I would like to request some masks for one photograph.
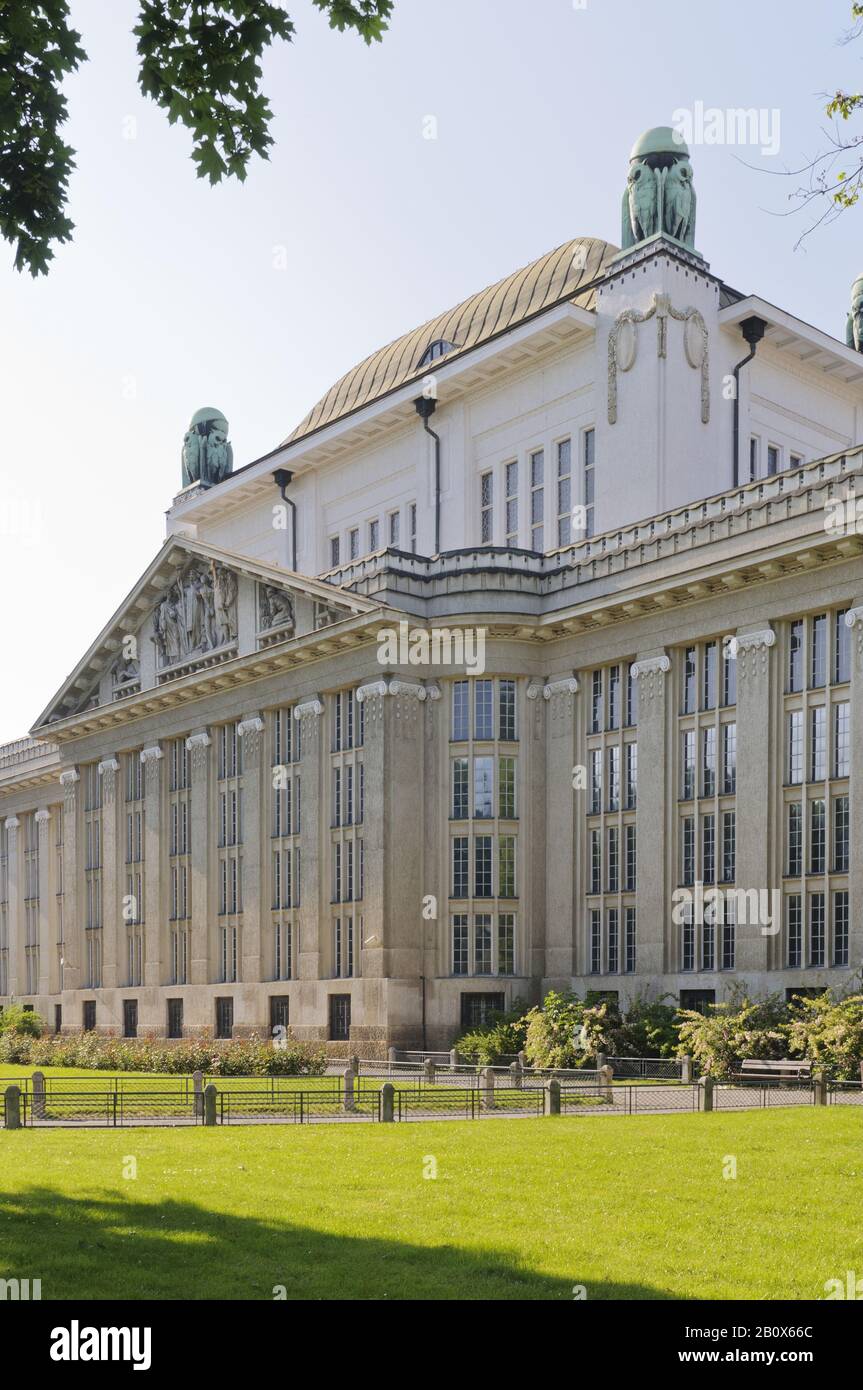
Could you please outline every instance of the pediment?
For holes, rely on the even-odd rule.
[[[230,660],[301,637],[319,629],[376,609],[379,605],[350,591],[181,536],[170,538],[34,725],[34,731],[86,712],[137,695]]]

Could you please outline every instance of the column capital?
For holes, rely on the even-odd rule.
[[[294,708],[294,718],[298,721],[310,715],[317,717],[321,716],[324,711],[324,704],[321,696],[317,695],[308,700],[298,703]],[[359,691],[358,698],[361,698]]]
[[[544,678],[538,678],[534,677],[530,679],[526,689],[526,696],[528,700],[536,701],[539,697],[544,692],[545,684]]]
[[[163,751],[159,745],[153,745],[142,749],[139,756],[142,764],[145,764],[163,759]],[[190,741],[187,740],[187,747]]]
[[[652,701],[657,693],[662,693],[665,675],[671,670],[671,662],[667,653],[663,652],[659,654],[642,658],[638,658],[631,668],[633,677],[637,678],[639,683],[639,691],[646,694],[648,701]]]
[[[237,730],[238,737],[243,738],[248,734],[258,734],[263,732],[265,726],[263,718],[259,715],[255,715],[243,719],[238,723]]]
[[[38,808],[35,814],[35,821],[40,824],[47,822],[51,819],[51,811],[47,808]]]
[[[15,815],[7,817],[4,822],[4,827],[7,831],[12,830],[16,830],[21,825],[19,820]]]
[[[120,768],[120,763],[116,757],[110,757],[99,762],[97,766],[97,770],[99,777],[103,776],[107,773],[116,773]]]
[[[770,651],[776,644],[776,635],[772,628],[765,628],[749,632],[739,633],[732,639],[730,654],[737,659],[740,676],[744,678],[756,674],[757,664],[765,675],[767,671]]]
[[[555,696],[568,694],[572,696],[578,693],[580,688],[578,679],[573,676],[544,684],[542,691],[543,697],[547,702]]]
[[[61,772],[59,776],[60,783],[63,787],[70,788],[80,780],[80,774],[76,768],[68,768]]]

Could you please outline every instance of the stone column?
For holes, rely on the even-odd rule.
[[[736,634],[737,685],[736,887],[738,891],[767,890],[782,885],[773,881],[773,857],[770,850],[772,829],[778,812],[776,796],[777,772],[773,754],[782,755],[782,739],[772,741],[771,700],[772,682],[771,651],[777,639],[770,627]],[[736,931],[735,973],[764,972],[778,959],[782,933],[774,935],[758,921],[738,921]],[[742,911],[742,899],[738,896],[738,919],[758,915]],[[721,950],[721,927],[717,924],[717,957]],[[777,952],[771,951],[771,943],[775,943]]]
[[[50,993],[50,968],[54,945],[52,928],[55,918],[55,882],[51,838],[51,811],[47,808],[39,808],[35,814],[38,832],[38,854],[39,876],[38,881],[39,903],[39,975],[37,985],[39,995],[44,997]],[[52,1026],[53,1020],[45,1019],[46,1026]]]
[[[186,747],[191,751],[191,831],[190,835],[191,891],[191,955],[189,979],[191,984],[208,984],[210,975],[209,924],[211,906],[210,841],[210,750],[211,740],[208,731],[202,730],[186,738]]]
[[[8,986],[10,996],[20,996],[26,983],[26,970],[24,954],[24,913],[21,889],[21,874],[19,840],[20,821],[15,815],[5,819],[7,854],[7,912],[8,934]]]
[[[638,780],[636,814],[637,866],[636,971],[640,978],[654,979],[676,965],[670,906],[669,875],[673,875],[674,840],[669,787],[673,759],[669,757],[669,725],[673,716],[671,691],[666,677],[672,667],[668,654],[662,652],[638,657],[632,671],[638,682],[638,715],[637,736]]]
[[[238,736],[242,739],[243,755],[243,813],[242,952],[241,979],[246,983],[262,981],[262,969],[262,854],[267,837],[263,825],[263,783],[262,760],[264,721],[258,714],[245,716],[238,724]],[[266,1025],[266,1019],[249,1019],[256,1027]]]
[[[140,754],[144,778],[144,911],[144,985],[157,987],[163,983],[163,941],[167,923],[166,896],[162,889],[167,877],[167,861],[163,831],[161,766],[164,753],[158,744],[143,748]],[[208,816],[203,816],[204,824],[208,825]]]
[[[59,775],[64,792],[64,836],[64,935],[60,986],[63,992],[79,990],[81,983],[81,963],[83,954],[81,900],[81,856],[78,841],[78,787],[80,776],[76,768],[68,768]]]
[[[103,944],[102,979],[104,988],[112,988],[125,983],[125,950],[126,920],[121,902],[126,892],[124,853],[125,838],[118,825],[119,810],[117,793],[119,762],[115,757],[110,757],[99,762],[97,770],[101,781],[102,816],[101,821],[102,856]]]
[[[364,844],[364,894],[362,906],[365,938],[375,938],[374,944],[361,947],[361,971],[365,978],[381,978],[387,975],[384,953],[387,944],[384,917],[384,889],[386,872],[384,818],[386,799],[385,705],[389,696],[389,686],[386,680],[378,680],[359,687],[355,696],[364,708],[364,741],[363,752],[365,795],[365,806],[362,833]],[[414,905],[416,920],[421,920],[422,903],[420,898]],[[438,923],[445,910],[444,901],[438,896]],[[398,1044],[403,1047],[411,1045],[401,1037]]]
[[[856,853],[852,850],[849,859],[849,961],[853,964],[863,959],[863,855],[858,851],[863,842],[863,597],[861,603],[847,611],[845,622],[851,630],[850,733],[850,845],[859,847]],[[861,1063],[861,1081],[863,1081],[863,1063]]]
[[[295,943],[297,976],[301,981],[322,979],[321,959],[321,921],[329,918],[329,893],[325,875],[321,869],[323,837],[328,823],[327,806],[328,783],[323,770],[326,760],[325,752],[322,748],[322,716],[324,712],[324,701],[317,696],[296,706],[293,713],[301,728],[301,746],[300,773],[302,793],[302,810],[299,843],[301,854],[300,906],[296,913],[299,941]]]
[[[581,919],[586,886],[583,877],[583,863],[579,863],[576,828],[584,825],[585,792],[573,790],[573,770],[576,763],[576,724],[578,680],[573,676],[545,684],[542,688],[542,705],[546,712],[544,825],[554,828],[552,834],[544,834],[542,828],[536,830],[544,846],[546,861],[545,888],[545,961],[543,989],[570,990],[578,959],[576,923]],[[530,683],[527,692],[528,701],[537,700],[536,720],[540,719],[537,685]],[[586,958],[581,961],[580,973],[587,973],[589,963]]]

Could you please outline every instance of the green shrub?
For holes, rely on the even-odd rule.
[[[680,1016],[678,1051],[680,1055],[689,1054],[699,1063],[703,1074],[723,1078],[738,1071],[743,1058],[777,1060],[789,1056],[789,1018],[786,1003],[775,994],[754,1002],[739,994],[724,1003],[711,1005],[705,1014],[682,1009]]]
[[[863,1059],[863,995],[857,994],[836,1000],[831,991],[827,990],[816,998],[796,997],[789,1007],[788,1035],[791,1054],[812,1060],[814,1070],[825,1070],[830,1077],[841,1080],[860,1080],[860,1063]]]
[[[644,997],[635,998],[625,1016],[617,1016],[617,1022],[612,1017],[609,1031],[610,1041],[608,1051],[610,1055],[622,1057],[669,1058],[676,1056],[678,1048],[680,1016],[677,1007],[660,1000],[651,1002]]]
[[[581,1000],[572,992],[558,993],[550,990],[540,1007],[533,1007],[526,1016],[527,1027],[526,1050],[529,1062],[533,1066],[547,1068],[570,1068],[587,1066],[593,1059],[597,1051],[609,1051],[610,1032],[608,1022],[610,1007],[608,1002],[593,1004]]]
[[[43,1025],[41,1017],[33,1010],[26,1010],[21,1006],[12,1002],[0,1011],[0,1034],[11,1033],[31,1037],[37,1037],[41,1034]]]
[[[486,1024],[461,1036],[455,1045],[461,1056],[482,1066],[495,1065],[504,1057],[513,1056],[525,1048],[527,1027],[524,1001],[516,1000],[508,1012],[492,1012]]]
[[[320,1075],[324,1073],[327,1061],[325,1048],[296,1041],[289,1037],[283,1045],[255,1037],[220,1045],[207,1040],[187,1039],[171,1044],[156,1038],[127,1039],[103,1037],[91,1032],[73,1035],[36,1037],[5,1031],[0,1036],[0,1063],[94,1069],[115,1072],[138,1072],[168,1074],[188,1074],[197,1070],[209,1075]]]

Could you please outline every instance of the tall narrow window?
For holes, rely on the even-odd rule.
[[[490,470],[480,475],[480,544],[493,544],[493,474]]]
[[[507,546],[518,547],[519,533],[518,500],[518,477],[519,469],[517,460],[505,465],[505,542]]]
[[[571,544],[572,532],[571,439],[558,441],[557,450],[557,544],[561,547]]]
[[[531,492],[530,501],[531,547],[534,551],[544,551],[544,450],[538,450],[530,455],[530,480]]]
[[[827,641],[828,619],[826,614],[811,619],[810,685],[814,688],[819,688],[825,685],[827,673]]]
[[[583,439],[584,504],[585,524],[585,538],[591,538],[595,533],[595,433],[593,429],[589,429],[584,432]]]

